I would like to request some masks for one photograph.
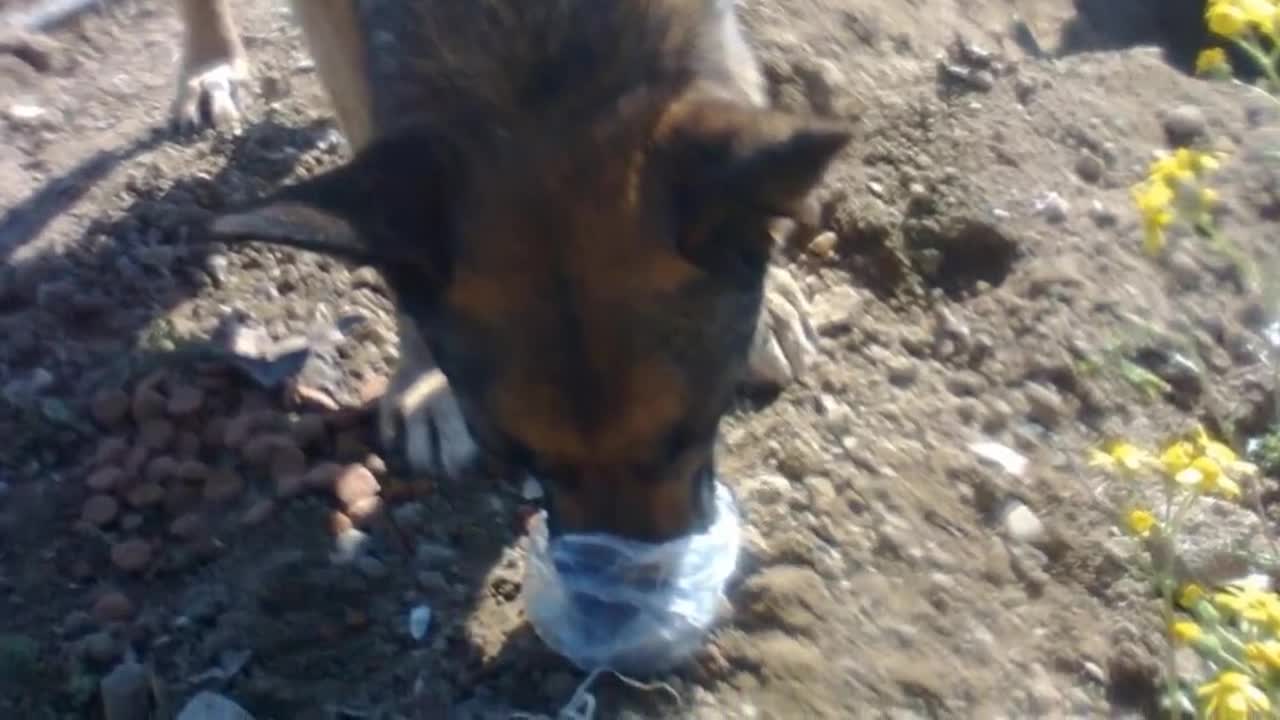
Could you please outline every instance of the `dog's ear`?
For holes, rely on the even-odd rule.
[[[456,167],[441,140],[425,133],[406,133],[377,140],[340,167],[280,189],[246,208],[215,217],[208,228],[213,239],[269,242],[341,256],[384,267],[412,268],[438,278],[448,273],[448,236],[452,201],[460,182]]]
[[[739,105],[715,98],[687,99],[674,107],[660,126],[654,145],[663,158],[666,175],[664,182],[671,190],[679,215],[682,248],[688,252],[715,251],[701,246],[709,242],[721,242],[734,233],[716,232],[724,222],[735,224],[740,220],[786,217],[811,222],[806,201],[811,190],[821,180],[831,162],[853,137],[850,128],[835,122]],[[738,235],[742,242],[756,242],[760,239]]]

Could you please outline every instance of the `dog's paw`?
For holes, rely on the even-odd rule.
[[[419,373],[404,382],[406,370],[402,369],[379,404],[379,434],[384,447],[388,452],[400,452],[412,471],[444,478],[456,478],[463,474],[478,457],[478,449],[462,417],[458,404],[443,374],[435,369]]]
[[[247,64],[241,60],[231,59],[183,71],[171,112],[171,123],[174,130],[182,135],[210,127],[237,132],[241,126],[243,111],[242,97],[248,78]]]
[[[815,354],[816,334],[809,320],[809,305],[802,291],[788,271],[780,268],[772,268],[767,279],[765,300],[749,357],[745,381],[747,385],[759,388],[781,389],[803,376]]]

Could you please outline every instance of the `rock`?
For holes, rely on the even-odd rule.
[[[272,455],[269,471],[269,477],[278,485],[283,478],[300,478],[306,473],[306,454],[294,444],[279,446]]]
[[[108,630],[102,630],[87,635],[81,640],[80,647],[84,657],[91,662],[100,665],[105,666],[118,660],[122,652],[122,644],[116,636]]]
[[[227,449],[235,451],[242,450],[252,437],[256,417],[249,413],[243,413],[226,421],[223,438],[223,444]]]
[[[95,622],[101,625],[127,621],[133,617],[136,608],[131,600],[124,593],[117,591],[109,591],[99,596],[92,606],[90,613]]]
[[[208,691],[202,691],[191,699],[179,712],[175,720],[254,720],[253,716],[249,714],[246,710],[225,696]]]
[[[250,467],[267,470],[277,453],[283,451],[287,448],[295,447],[290,436],[269,433],[256,435],[248,440],[241,449],[242,458]]]
[[[522,484],[521,495],[524,500],[531,501],[536,501],[542,499],[543,495],[543,490],[541,484],[532,477],[526,477]]]
[[[202,445],[201,440],[199,435],[190,431],[182,431],[177,434],[174,444],[174,453],[180,459],[189,461],[198,459],[201,453]]]
[[[275,512],[275,501],[269,498],[264,498],[256,502],[246,509],[242,515],[240,520],[243,525],[252,527],[263,524]]]
[[[99,689],[103,720],[146,720],[151,717],[152,686],[150,673],[142,665],[130,660],[119,665],[100,680]]]
[[[181,463],[174,457],[167,455],[162,455],[151,459],[147,464],[143,474],[147,483],[164,484],[177,477]]]
[[[361,555],[355,559],[354,563],[357,570],[368,579],[373,580],[380,580],[386,577],[389,573],[385,563],[375,557],[368,555]]]
[[[120,525],[121,529],[127,532],[131,532],[141,527],[144,521],[143,516],[137,512],[130,512],[123,515],[120,521]]]
[[[160,484],[149,482],[145,482],[131,489],[126,496],[126,500],[131,507],[141,510],[157,506],[164,501],[166,493],[165,488]]]
[[[1091,184],[1095,184],[1101,180],[1105,167],[1102,161],[1094,155],[1090,153],[1084,153],[1077,160],[1075,168],[1077,175],[1086,182]]]
[[[1001,514],[1001,525],[1008,536],[1019,541],[1034,545],[1042,544],[1046,538],[1046,531],[1042,522],[1034,512],[1022,502],[1014,500],[1008,503]]]
[[[375,477],[384,477],[388,471],[388,466],[384,459],[378,454],[371,453],[366,456],[362,462],[365,468],[369,470]]]
[[[1056,427],[1067,413],[1067,407],[1057,391],[1045,385],[1035,383],[1027,384],[1024,394],[1029,404],[1029,418],[1049,428]]]
[[[374,521],[382,512],[384,505],[381,497],[373,496],[361,499],[346,507],[345,514],[356,527],[366,527]]]
[[[370,453],[370,449],[364,440],[364,433],[356,428],[337,433],[334,440],[334,458],[341,462],[348,463],[359,462]]]
[[[103,527],[115,520],[119,512],[119,503],[113,496],[102,494],[92,496],[86,500],[82,508],[81,519],[85,522],[96,527]]]
[[[91,414],[96,422],[102,427],[112,429],[117,428],[124,423],[129,414],[131,401],[127,393],[118,389],[106,389],[96,393],[91,402]]]
[[[245,481],[239,474],[229,469],[219,469],[211,473],[203,488],[203,497],[208,501],[219,504],[229,502],[238,497],[245,487]]]
[[[113,563],[118,569],[132,573],[140,572],[150,564],[153,554],[153,549],[147,541],[140,539],[130,539],[115,544],[111,547],[110,556]]]
[[[131,401],[131,411],[135,422],[140,423],[162,417],[166,411],[167,402],[164,396],[160,393],[149,383],[142,383],[136,388]]]
[[[1035,211],[1042,216],[1051,224],[1058,224],[1063,222],[1067,219],[1070,209],[1069,204],[1059,193],[1050,191],[1035,201]]]
[[[138,440],[141,446],[151,451],[159,452],[168,449],[174,438],[176,433],[175,429],[171,421],[165,418],[157,417],[142,422],[139,427]]]
[[[102,493],[112,491],[124,484],[124,473],[119,467],[104,467],[90,474],[86,479],[86,486],[91,490]]]
[[[129,443],[125,438],[118,436],[111,436],[100,441],[95,451],[92,462],[97,466],[104,466],[118,463],[123,460],[129,450]]]
[[[180,463],[177,468],[175,474],[178,479],[184,482],[193,484],[206,482],[213,473],[212,469],[204,463],[197,460],[187,460]]]
[[[185,384],[171,388],[166,408],[168,414],[175,417],[187,417],[198,413],[203,407],[205,400],[205,393],[199,386]]]
[[[297,474],[295,475],[284,475],[276,477],[273,482],[276,497],[283,499],[296,497],[302,494],[308,487],[305,474]]]
[[[1176,147],[1190,146],[1206,135],[1208,130],[1206,118],[1203,111],[1197,106],[1185,104],[1171,109],[1164,115],[1162,122],[1169,144]]]
[[[208,522],[203,514],[196,512],[189,512],[174,518],[169,527],[169,532],[175,537],[185,541],[192,541],[201,539],[208,536],[210,530]]]
[[[352,464],[344,467],[334,480],[333,488],[335,497],[346,507],[350,508],[360,501],[377,495],[380,491],[380,485],[377,480],[369,470],[361,465]]]
[[[909,387],[916,382],[920,374],[920,364],[912,358],[904,356],[895,356],[888,361],[887,368],[888,379],[891,384],[901,388]]]
[[[327,437],[328,430],[323,416],[318,414],[306,414],[298,418],[291,426],[290,433],[297,446],[304,449],[313,447],[323,442]]]
[[[353,528],[349,528],[339,534],[335,537],[334,548],[330,555],[330,560],[336,565],[350,565],[363,555],[369,541],[369,536],[360,530]]]
[[[307,487],[317,490],[327,492],[333,491],[336,485],[337,478],[343,473],[344,467],[336,463],[327,462],[314,465],[304,476],[304,482]]]
[[[766,505],[778,504],[791,494],[791,484],[784,476],[776,474],[767,474],[758,476],[745,482],[742,487],[744,500],[755,504]]]

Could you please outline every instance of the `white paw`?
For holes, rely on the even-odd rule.
[[[463,474],[478,456],[478,449],[463,419],[455,398],[443,374],[435,369],[420,374],[409,382],[400,381],[406,370],[399,371],[391,390],[382,398],[379,408],[379,431],[384,448],[389,452],[402,451],[409,466],[413,471],[445,478],[456,478]]]
[[[236,132],[240,129],[243,109],[242,102],[242,86],[246,83],[248,76],[245,64],[240,61],[230,60],[183,72],[171,112],[171,121],[178,132],[187,133],[210,127]]]
[[[809,320],[809,305],[803,293],[789,272],[780,268],[771,268],[767,279],[765,300],[748,362],[746,383],[753,386],[781,389],[804,375],[815,353],[816,334]]]

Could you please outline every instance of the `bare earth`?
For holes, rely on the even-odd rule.
[[[1158,264],[1144,257],[1128,191],[1156,149],[1186,137],[1233,153],[1221,177],[1224,226],[1254,252],[1268,250],[1280,198],[1258,148],[1275,139],[1275,111],[1246,89],[1192,79],[1176,66],[1198,48],[1195,2],[1047,0],[743,0],[744,13],[781,104],[851,120],[858,135],[820,192],[834,237],[789,237],[779,260],[806,298],[818,352],[806,377],[775,398],[744,400],[723,437],[723,471],[747,510],[749,549],[731,596],[732,612],[698,659],[667,681],[682,700],[601,680],[598,718],[1139,718],[1149,711],[1160,632],[1153,600],[1125,566],[1136,553],[1093,500],[1085,450],[1111,432],[1147,441],[1199,421],[1242,438],[1261,431],[1276,390],[1260,357],[1262,315],[1227,262],[1189,241]],[[513,711],[555,713],[583,676],[543,647],[522,620],[520,528],[532,506],[519,484],[485,476],[457,486],[402,476],[393,457],[379,457],[368,418],[320,419],[325,406],[355,407],[389,370],[395,346],[388,302],[376,273],[299,252],[211,247],[192,233],[216,209],[340,161],[345,153],[283,2],[237,2],[258,82],[244,132],[182,141],[162,132],[174,83],[179,22],[166,1],[124,0],[0,54],[0,717],[103,718],[99,679],[121,663],[140,662],[152,680],[141,692],[163,719],[203,688],[231,696],[258,719],[506,717]],[[186,351],[236,312],[277,339],[306,332],[316,319],[360,318],[342,340],[317,350],[292,389],[268,392]],[[323,493],[325,465],[300,487],[299,473],[327,461],[363,464],[381,485],[381,507]],[[1117,342],[1172,382],[1173,392],[1153,400],[1115,374],[1086,368]],[[968,445],[984,438],[1009,445],[1032,461],[1020,479],[977,457]],[[406,617],[419,604],[433,612],[425,639],[410,638]],[[352,540],[351,519],[364,523],[370,545],[352,558],[334,554]],[[1177,352],[1194,359],[1194,369],[1166,361]]]

